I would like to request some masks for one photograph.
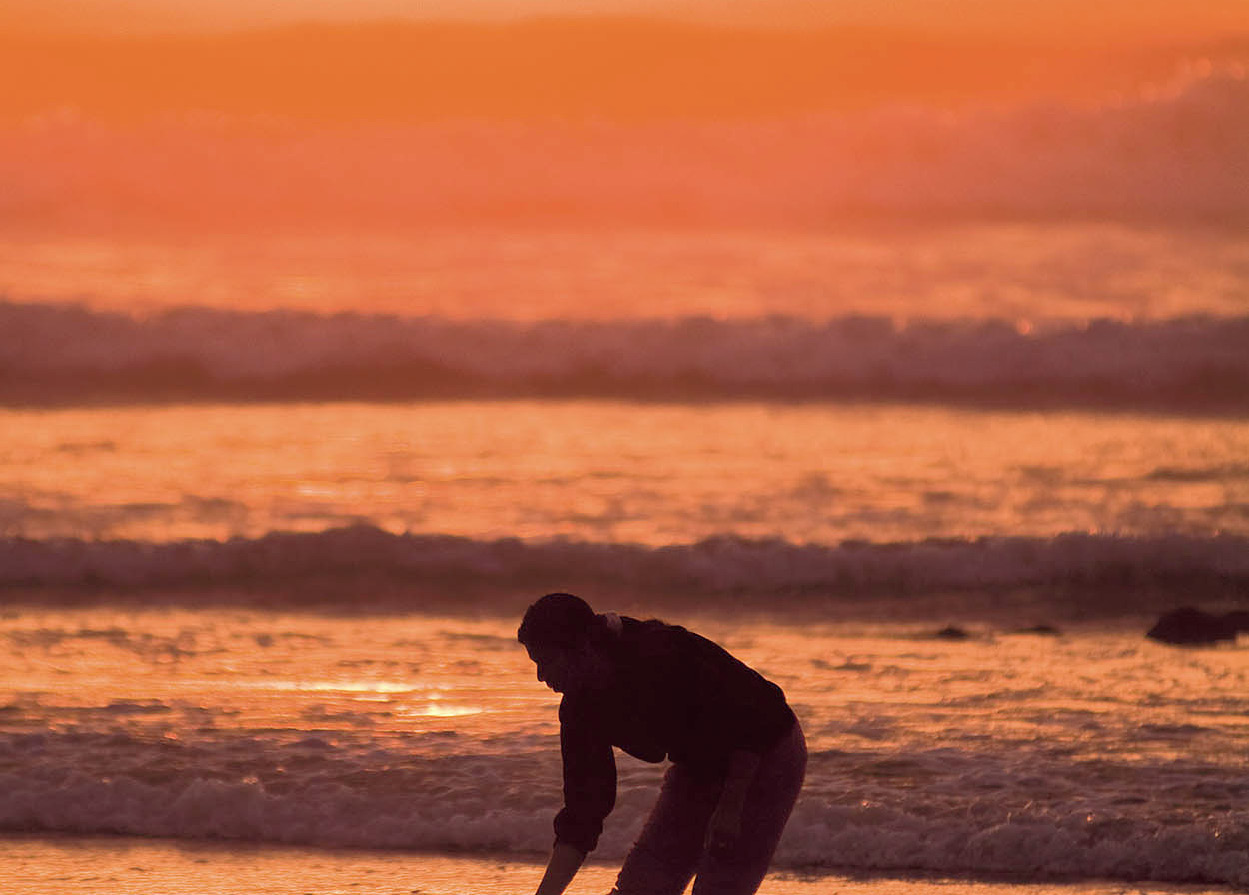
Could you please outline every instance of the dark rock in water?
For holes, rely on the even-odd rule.
[[[1235,627],[1238,633],[1249,633],[1249,611],[1241,610],[1227,613],[1223,617],[1225,621]]]
[[[1249,631],[1249,612],[1238,611],[1219,616],[1193,607],[1183,607],[1164,614],[1146,634],[1147,637],[1165,643],[1181,645],[1202,645],[1235,640],[1239,631]]]
[[[939,631],[934,635],[937,639],[950,640],[964,640],[968,639],[972,636],[965,630],[956,626],[951,625],[944,628]]]
[[[1056,636],[1060,635],[1061,631],[1057,628],[1046,624],[1039,624],[1033,626],[1015,630],[1013,633],[1031,635]]]

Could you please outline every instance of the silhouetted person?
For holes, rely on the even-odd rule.
[[[561,895],[599,839],[604,819],[613,808],[617,786],[613,746],[648,762],[672,761],[650,817],[622,866],[614,891],[618,895],[679,895],[694,876],[694,895],[751,895],[762,881],[803,782],[807,752],[802,731],[781,689],[707,639],[678,626],[594,612],[584,600],[568,594],[548,594],[528,608],[517,635],[537,667],[537,678],[564,696],[559,709],[565,804],[555,819],[555,844],[537,895]]]

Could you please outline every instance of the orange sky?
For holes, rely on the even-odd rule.
[[[1057,38],[1068,44],[1204,40],[1249,31],[1249,17],[1244,0],[1202,0],[1182,3],[1173,0],[855,0],[8,0],[0,6],[0,29],[15,30],[44,29],[124,33],[250,26],[298,21],[357,21],[381,18],[442,19],[512,18],[539,15],[638,15],[691,18],[722,23],[781,25],[857,25],[916,28],[931,32],[1011,34]]]
[[[1249,22],[1239,31],[1244,0],[1212,0],[1183,7],[1171,0],[1089,3],[1075,0],[824,0],[769,0],[769,28],[759,26],[756,0],[683,0],[686,17],[587,15],[591,9],[645,11],[644,0],[582,0],[575,15],[552,15],[564,0],[442,0],[401,6],[427,15],[424,20],[378,19],[401,8],[397,0],[0,0],[0,213],[56,221],[68,215],[114,221],[120,213],[164,221],[176,216],[233,219],[247,206],[252,217],[411,216],[417,207],[472,216],[480,208],[556,216],[644,204],[650,217],[715,216],[721,207],[768,205],[777,194],[823,215],[824,200],[805,200],[809,185],[844,175],[846,196],[923,192],[925,181],[860,180],[873,169],[926,170],[947,146],[943,121],[1006,109],[1079,108],[1148,94],[1150,85],[1167,85],[1186,64],[1210,69],[1249,62]],[[1055,141],[1052,118],[1036,117],[1036,141]],[[900,118],[871,123],[880,109],[899,111]],[[829,166],[829,144],[841,146],[842,163]],[[855,131],[839,122],[866,110]],[[1033,192],[1045,196],[1051,182],[1040,176]]]
[[[1019,36],[937,35],[915,29],[851,26],[779,30],[655,20],[580,17],[496,22],[354,23],[291,24],[237,32],[88,36],[0,37],[0,80],[11,88],[0,93],[0,121],[68,107],[93,117],[127,119],[191,110],[235,115],[347,121],[459,118],[593,118],[752,117],[816,113],[896,101],[943,105],[1035,99],[1093,99],[1171,77],[1179,59],[1210,54],[1211,48],[1121,46],[1083,47]]]
[[[938,104],[1029,99],[1097,99],[1171,77],[1179,61],[1215,56],[1249,57],[1247,0],[1101,0],[597,0],[14,0],[3,0],[0,11],[0,120],[68,107],[93,116],[122,118],[186,110],[338,120],[468,117],[601,116],[612,118],[802,114],[896,101]]]
[[[1210,0],[1182,5],[1170,0],[887,0],[578,0],[150,0],[6,0],[0,7],[0,84],[0,121],[68,107],[97,118],[130,118],[188,110],[326,120],[404,120],[457,117],[605,117],[614,119],[792,115],[900,101],[942,105],[1036,99],[1097,99],[1171,77],[1178,61],[1222,53],[1249,54],[1249,26],[1244,0]]]

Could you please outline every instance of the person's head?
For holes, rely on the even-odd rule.
[[[517,638],[526,648],[531,659],[537,667],[538,679],[557,692],[563,693],[591,688],[603,682],[609,668],[606,645],[613,635],[607,616],[597,615],[588,603],[576,596],[564,593],[553,593],[540,598],[527,609],[518,631]]]

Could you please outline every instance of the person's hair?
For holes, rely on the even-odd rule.
[[[528,608],[518,629],[517,638],[523,645],[541,648],[572,648],[588,640],[597,640],[608,634],[608,627],[604,616],[597,615],[587,602],[574,595],[565,593],[550,593],[535,602]]]

